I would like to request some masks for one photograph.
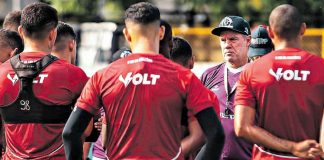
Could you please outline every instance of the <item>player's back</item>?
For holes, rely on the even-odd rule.
[[[21,158],[26,159],[46,159],[50,157],[53,159],[64,159],[64,150],[61,135],[64,125],[67,119],[75,102],[87,80],[85,73],[81,69],[71,65],[62,60],[55,60],[43,69],[32,81],[32,85],[29,85],[32,90],[27,91],[23,90],[21,79],[13,69],[9,61],[5,62],[0,69],[0,95],[2,98],[0,101],[1,111],[3,115],[5,123],[6,141],[8,149],[6,150],[5,159]],[[35,62],[46,55],[45,53],[38,53],[21,53],[20,57],[23,63],[31,62]]]
[[[257,99],[260,100],[258,104],[256,104],[259,108],[258,113],[260,117],[259,125],[275,135],[293,141],[299,141],[307,139],[319,139],[320,127],[323,112],[324,96],[324,74],[321,70],[324,66],[324,60],[319,57],[302,50],[296,49],[285,49],[281,50],[275,51],[252,64],[252,68],[249,73],[252,78],[250,79],[252,87],[255,92]]]
[[[190,71],[158,54],[133,54],[125,58],[117,61],[107,68],[97,73],[92,79],[96,79],[99,83],[98,84],[102,102],[104,107],[108,126],[111,125],[107,130],[108,137],[107,154],[110,159],[149,159],[156,158],[161,159],[184,158],[180,152],[181,128],[181,114],[182,108],[186,102],[188,107],[193,113],[197,113],[205,103],[194,99],[199,97],[191,97],[187,94],[189,90],[194,90],[193,81],[200,81]],[[201,89],[195,92],[198,94],[202,91]],[[189,108],[194,105],[198,108]]]

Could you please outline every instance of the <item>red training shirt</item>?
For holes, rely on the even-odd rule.
[[[105,111],[106,119],[108,125],[107,134],[108,145],[106,146],[108,159],[170,159],[175,158],[180,159],[184,159],[183,155],[180,151],[180,143],[182,134],[181,125],[181,112],[183,106],[187,106],[189,112],[195,114],[205,109],[214,105],[213,98],[207,88],[203,86],[198,78],[189,70],[169,60],[158,54],[132,54],[124,58],[116,61],[104,69],[96,73],[90,78],[77,102],[76,106],[94,114],[103,106]]]

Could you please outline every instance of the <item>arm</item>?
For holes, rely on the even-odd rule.
[[[64,148],[65,148],[66,159],[71,160],[81,160],[82,158],[83,144],[82,139],[82,135],[87,127],[93,116],[92,114],[84,110],[77,107],[75,107],[75,108],[72,112],[64,128],[62,137],[63,137]]]
[[[219,159],[222,152],[222,150],[224,143],[225,137],[222,125],[221,124],[215,113],[214,108],[210,107],[199,112],[195,115],[206,137],[207,141],[205,147],[199,154],[201,155],[200,157],[195,159],[212,160]]]
[[[307,140],[299,142],[295,142],[279,138],[265,130],[255,125],[254,124],[255,114],[255,110],[253,107],[238,105],[235,108],[234,128],[237,136],[244,138],[252,142],[278,151],[284,152],[288,152],[298,157],[305,158],[314,158],[319,155],[320,155],[322,151],[319,144],[314,140]]]
[[[92,143],[90,142],[84,142],[83,147],[83,160],[87,160],[89,153],[89,152],[91,148]]]
[[[189,135],[183,138],[181,142],[181,147],[183,152],[186,158],[190,153],[192,153],[198,149],[204,144],[205,140],[204,134],[197,120],[193,120],[188,122]]]
[[[106,146],[108,142],[107,141],[107,136],[108,138],[107,133],[107,126],[108,128],[107,124],[104,124],[103,122],[102,127],[102,132],[101,130],[102,138],[102,145],[104,150],[106,150]]]
[[[324,111],[323,113],[321,125],[320,134],[320,144],[322,148],[324,145]],[[322,153],[321,158],[324,159],[324,153]]]
[[[324,146],[324,111],[323,113],[321,125],[320,136],[320,142],[321,146]]]
[[[86,160],[89,154],[89,153],[91,146],[91,142],[84,142],[83,147],[83,159]],[[84,132],[83,137],[87,137],[91,134],[93,122],[93,118],[92,118],[89,123],[87,127]]]

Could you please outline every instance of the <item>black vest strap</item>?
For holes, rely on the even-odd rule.
[[[58,58],[49,54],[45,56],[39,60],[35,62],[31,63],[23,63],[20,59],[20,55],[18,54],[10,59],[10,62],[12,67],[19,78],[34,78],[45,68],[50,64],[58,59]]]
[[[66,105],[48,105],[44,104],[37,99],[34,94],[32,87],[34,78],[38,76],[40,72],[46,68],[49,65],[58,59],[50,54],[46,56],[35,62],[27,63],[21,62],[18,54],[10,59],[11,64],[20,81],[20,89],[19,94],[15,101],[11,104],[7,106],[0,107],[0,111],[2,116],[5,123],[47,123],[52,124],[65,123],[70,115],[72,108],[74,104]]]

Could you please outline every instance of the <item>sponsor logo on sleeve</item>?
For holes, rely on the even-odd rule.
[[[283,70],[283,68],[279,68],[275,71],[272,69],[269,70],[269,74],[275,77],[276,80],[278,81],[282,79],[286,80],[287,81],[293,81],[291,80],[298,81],[307,81],[308,76],[310,75],[310,71],[306,70]]]

